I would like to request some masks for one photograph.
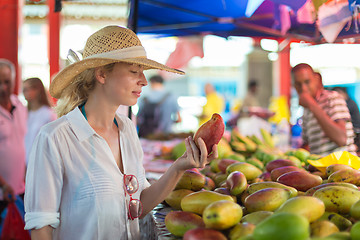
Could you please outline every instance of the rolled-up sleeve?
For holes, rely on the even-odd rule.
[[[39,229],[45,226],[51,226],[56,229],[60,222],[60,216],[59,209],[61,196],[61,192],[63,184],[63,173],[64,169],[59,151],[59,144],[57,141],[55,136],[50,136],[45,132],[40,132],[35,140],[30,154],[26,177],[25,198],[25,229]]]

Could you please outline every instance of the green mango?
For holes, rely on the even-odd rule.
[[[352,227],[350,231],[351,239],[354,240],[360,239],[360,222],[356,222]]]
[[[243,223],[248,223],[252,224],[257,225],[264,220],[274,214],[270,211],[257,211],[244,215],[246,216],[243,216],[240,222]]]
[[[300,148],[296,150],[294,154],[294,156],[301,160],[302,162],[307,163],[307,160],[310,155],[310,152],[305,149],[301,148]]]
[[[171,153],[172,159],[177,159],[183,155],[186,151],[185,141],[183,141],[174,146]]]
[[[319,199],[314,197],[308,196],[300,196],[289,199],[275,212],[290,212],[298,214],[303,216],[307,218],[310,223],[313,222],[321,217],[325,212],[325,206],[323,202]]]
[[[254,240],[307,240],[310,236],[309,224],[308,220],[304,217],[300,215],[292,213],[288,213],[282,212],[284,213],[278,213],[274,214],[263,221],[257,225],[253,233]]]

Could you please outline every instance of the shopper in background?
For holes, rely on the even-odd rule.
[[[244,109],[244,108],[253,107],[259,107],[260,105],[257,94],[258,92],[258,82],[254,79],[253,79],[249,81],[248,87],[248,91],[245,97],[241,108]]]
[[[319,80],[316,73],[315,73],[310,65],[303,63],[301,63],[292,68],[292,74],[294,81],[294,86],[299,96],[299,104],[304,107],[303,124],[303,135],[304,143],[309,145],[311,153],[323,155],[327,155],[336,151],[345,150],[354,154],[356,151],[356,147],[354,144],[354,134],[350,114],[345,101],[337,92],[325,90]]]
[[[217,93],[214,87],[211,83],[206,83],[204,87],[204,91],[206,96],[206,104],[203,106],[201,115],[199,117],[199,124],[200,126],[210,119],[212,115],[212,114],[216,113],[220,114],[224,111],[225,105],[224,99],[221,95]]]
[[[248,84],[248,91],[242,103],[238,112],[227,121],[227,127],[232,128],[236,126],[239,119],[243,117],[248,117],[254,115],[254,116],[258,116],[260,117],[258,112],[252,111],[255,109],[250,110],[249,108],[258,107],[260,107],[260,103],[259,103],[257,94],[258,92],[258,84],[257,80],[253,79],[251,79]]]
[[[25,152],[24,139],[26,132],[27,111],[16,95],[12,94],[14,89],[16,72],[14,64],[6,59],[0,59],[0,178],[1,176],[0,186],[4,195],[0,199],[0,211],[5,209],[9,201],[15,200],[15,195],[23,196],[25,189],[24,179],[25,171]]]
[[[33,142],[39,131],[42,126],[56,119],[56,115],[51,107],[49,99],[42,82],[39,78],[35,77],[26,79],[23,83],[23,92],[24,96],[27,101],[28,114],[27,127],[27,132],[25,136],[26,162],[27,164],[29,155]]]
[[[355,136],[355,137],[354,141],[358,148],[358,152],[360,149],[360,114],[358,106],[354,100],[350,98],[347,92],[346,88],[340,87],[336,87],[332,89],[338,92],[345,100],[351,116],[351,121],[353,125]]]
[[[58,99],[56,108],[59,118],[43,127],[35,140],[30,154],[26,178],[25,209],[25,229],[31,230],[32,239],[74,239],[78,240],[101,239],[140,239],[138,218],[143,217],[167,197],[175,187],[179,179],[187,169],[202,167],[209,161],[217,157],[217,149],[215,145],[209,158],[204,141],[200,137],[197,148],[191,136],[185,140],[186,152],[172,164],[164,174],[152,185],[148,183],[142,163],[144,154],[134,125],[127,116],[115,114],[120,105],[131,106],[136,104],[147,81],[143,72],[146,69],[159,69],[183,75],[182,71],[171,68],[147,58],[145,50],[136,34],[131,30],[117,26],[107,26],[92,34],[87,40],[83,54],[84,58],[66,67],[55,76],[50,85],[50,94]]]
[[[139,111],[137,115],[137,119],[138,131],[140,137],[145,137],[151,134],[167,134],[173,131],[172,128],[174,123],[177,123],[181,121],[179,110],[179,106],[177,102],[177,97],[173,94],[165,89],[164,85],[164,81],[163,77],[159,75],[156,75],[149,78],[151,90],[139,101]]]

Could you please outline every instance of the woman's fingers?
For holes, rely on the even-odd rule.
[[[208,156],[208,160],[207,161],[209,162],[214,159],[218,158],[218,151],[217,144],[214,144],[212,148],[212,153]]]
[[[189,138],[189,137],[185,139],[186,152],[184,155],[184,157],[186,153],[186,155],[186,157],[194,155],[193,154],[193,153]]]
[[[207,163],[207,158],[208,154],[206,145],[202,138],[200,138],[198,139],[198,143],[200,150],[201,153],[200,158],[200,167],[205,167],[205,166]]]
[[[191,137],[189,137],[189,141],[192,149],[193,154],[193,158],[196,164],[199,164],[199,160],[198,160],[200,156],[200,154],[199,150],[194,141]]]

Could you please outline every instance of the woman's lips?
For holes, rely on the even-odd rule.
[[[142,96],[141,95],[141,91],[133,91],[133,95],[134,94],[138,97]]]

